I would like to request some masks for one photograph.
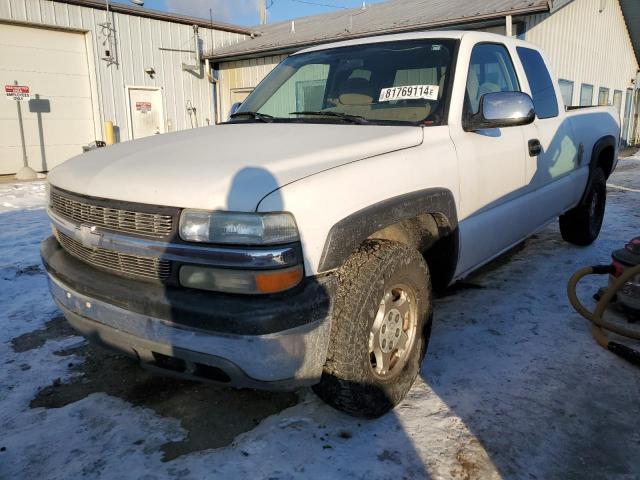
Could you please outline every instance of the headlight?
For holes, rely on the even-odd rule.
[[[299,240],[297,228],[293,216],[288,213],[251,213],[195,210],[183,210],[180,220],[180,236],[184,241],[228,244],[251,245],[261,245],[278,244],[294,242]]]

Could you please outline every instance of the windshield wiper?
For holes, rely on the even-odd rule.
[[[271,123],[274,121],[274,117],[270,115],[256,112],[246,111],[241,112],[237,112],[231,115],[230,114],[230,118],[235,118],[241,116],[250,116],[254,119],[256,119],[266,123]]]
[[[339,112],[327,111],[300,111],[296,112],[291,112],[290,115],[299,115],[320,116],[324,116],[337,117],[354,124],[369,124],[370,122],[362,116],[348,114]]]

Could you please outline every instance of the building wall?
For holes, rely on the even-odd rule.
[[[526,19],[526,30],[522,38],[539,46],[545,51],[557,78],[573,82],[572,105],[579,105],[581,84],[593,85],[593,104],[598,104],[598,94],[601,87],[609,89],[608,104],[613,103],[614,90],[622,91],[621,115],[623,115],[627,95],[634,95],[627,90],[634,87],[632,80],[636,78],[638,65],[618,0],[576,0],[550,14],[541,14],[530,16]]]
[[[92,81],[95,139],[103,140],[103,123],[108,120],[113,121],[117,128],[117,136],[121,142],[131,138],[127,93],[127,86],[161,87],[162,91],[165,119],[164,131],[173,131],[192,127],[192,120],[187,111],[187,101],[195,108],[199,126],[215,122],[213,88],[202,68],[203,75],[197,75],[182,70],[182,63],[195,64],[195,56],[187,50],[193,50],[193,26],[111,12],[110,17],[115,31],[113,37],[116,44],[111,49],[118,61],[118,65],[108,65],[102,58],[106,49],[104,29],[100,24],[107,22],[107,13],[103,10],[46,0],[0,0],[0,22],[20,22],[46,27],[84,31],[87,39],[88,62]],[[199,27],[199,34],[203,48],[210,49],[239,42],[245,39],[244,35]],[[152,67],[156,72],[154,79],[144,72],[147,67]],[[183,52],[160,50],[160,48],[186,51]]]

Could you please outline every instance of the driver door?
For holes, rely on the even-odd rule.
[[[459,162],[461,202],[459,209],[460,223],[461,254],[456,275],[461,276],[493,258],[519,240],[526,229],[526,212],[515,211],[513,199],[523,194],[526,186],[526,158],[523,146],[524,138],[523,127],[492,128],[475,131],[465,131],[465,118],[478,112],[482,95],[489,93],[521,90],[509,51],[503,44],[483,43],[474,46],[471,55],[465,93],[463,119],[461,124],[451,124],[451,135],[456,147]]]

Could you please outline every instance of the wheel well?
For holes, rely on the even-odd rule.
[[[607,146],[600,151],[597,158],[596,162],[596,166],[602,168],[607,178],[611,175],[613,167],[615,154],[615,148],[612,146]]]
[[[448,220],[444,215],[436,213],[430,213],[403,220],[374,232],[368,239],[382,239],[399,242],[409,246],[421,252],[428,264],[434,289],[441,290],[447,287],[454,275],[458,259],[458,237],[457,228],[452,228]]]

